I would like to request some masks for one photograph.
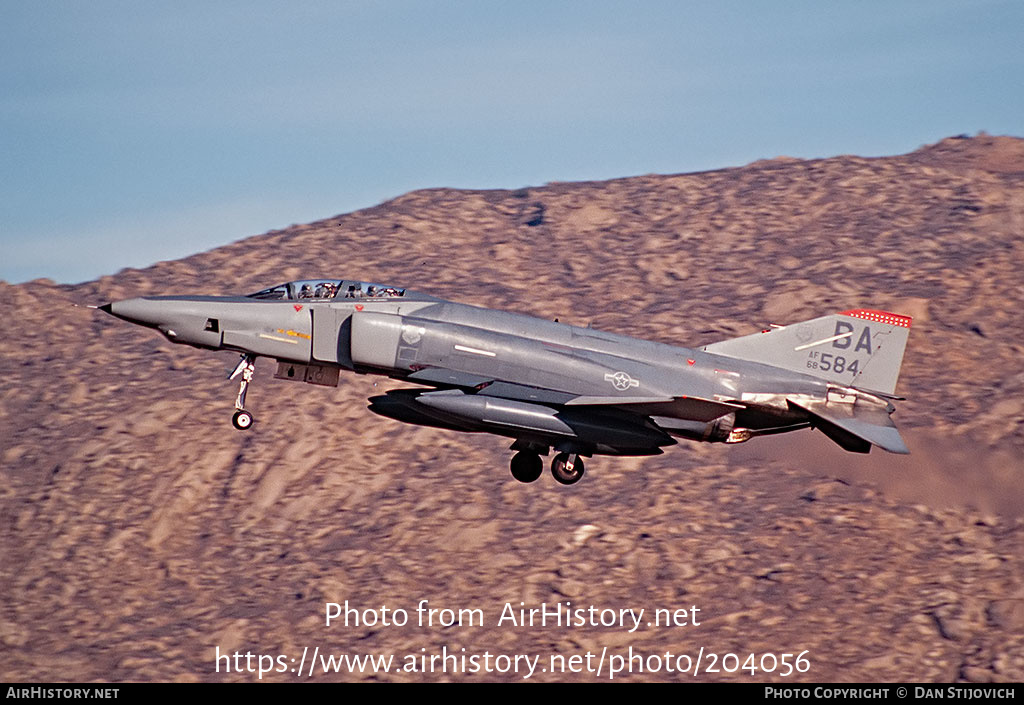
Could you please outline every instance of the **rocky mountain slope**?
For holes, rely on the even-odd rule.
[[[906,155],[886,158],[775,159],[719,171],[496,191],[424,190],[351,214],[254,237],[205,253],[72,286],[41,281],[0,286],[0,311],[8,329],[0,353],[0,680],[254,680],[243,654],[273,656],[266,680],[522,680],[527,662],[502,670],[499,655],[541,657],[531,680],[605,680],[616,656],[673,654],[674,659],[632,661],[631,680],[1021,681],[1024,669],[1024,139],[984,136],[948,139]],[[907,458],[846,455],[811,431],[729,447],[684,443],[655,458],[594,458],[579,486],[520,485],[508,474],[506,440],[403,425],[367,412],[365,398],[395,385],[379,378],[347,375],[337,390],[275,381],[271,362],[260,361],[249,401],[259,425],[243,434],[228,423],[237,385],[224,379],[236,356],[201,353],[72,303],[96,303],[150,293],[244,293],[287,280],[320,274],[392,282],[448,298],[693,346],[854,306],[885,309],[915,317],[898,391],[906,397],[895,417],[915,453]],[[498,624],[503,611],[521,606],[645,610],[641,626]],[[393,655],[396,665],[388,673],[307,671],[306,655]],[[407,609],[408,625],[324,623],[325,602],[346,602],[362,610]],[[443,654],[491,656],[491,672],[412,671],[404,658]],[[468,610],[462,625],[418,625],[420,600],[437,609]],[[787,676],[771,660],[785,653],[805,655],[807,670]],[[685,624],[655,625],[654,610],[693,609]],[[696,659],[704,648],[700,674],[668,672]],[[766,671],[739,671],[727,652]]]

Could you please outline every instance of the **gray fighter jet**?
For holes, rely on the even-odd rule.
[[[286,283],[245,296],[166,296],[137,298],[106,304],[98,308],[130,322],[157,329],[171,341],[205,349],[239,351],[241,359],[229,378],[241,377],[233,419],[236,429],[250,429],[254,419],[244,405],[257,356],[277,360],[276,378],[336,387],[341,370],[383,375],[418,385],[369,398],[369,410],[403,422],[468,432],[485,432],[513,438],[511,472],[521,482],[534,482],[542,472],[541,456],[556,451],[550,469],[558,483],[573,484],[584,475],[583,457],[598,455],[654,455],[680,438],[734,444],[759,436],[815,427],[847,451],[867,453],[873,444],[895,454],[908,452],[892,420],[894,393],[911,322],[908,316],[859,308],[691,349],[448,301],[400,287],[324,277]]]

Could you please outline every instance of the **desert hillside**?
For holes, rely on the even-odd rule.
[[[553,656],[653,654],[805,654],[810,669],[790,675],[702,670],[697,680],[858,681],[1022,681],[1024,668],[1024,139],[985,136],[950,138],[905,155],[884,158],[772,159],[716,171],[486,191],[431,189],[409,193],[375,207],[242,240],[202,254],[71,286],[40,280],[16,286],[0,282],[0,311],[9,331],[0,344],[0,681],[257,680],[215,661],[217,652],[281,656],[289,672],[265,674],[264,680],[292,681],[303,653],[431,656],[442,653],[540,656],[533,680],[605,680],[608,673],[543,671]],[[273,362],[261,359],[248,401],[258,425],[244,434],[229,424],[237,384],[224,379],[237,357],[174,346],[154,333],[75,305],[167,293],[246,293],[283,281],[323,275],[387,282],[454,299],[691,347],[852,307],[884,309],[914,316],[894,416],[914,454],[846,455],[812,430],[732,447],[683,443],[654,458],[593,458],[580,485],[560,487],[547,475],[531,486],[510,477],[506,439],[404,425],[369,413],[364,399],[396,384],[376,377],[344,375],[337,390],[272,380]],[[646,610],[641,627],[498,624],[506,605]],[[318,668],[302,680],[522,680],[525,671],[328,673]],[[347,602],[362,609],[406,609],[408,625],[324,625],[325,602]],[[438,609],[480,609],[484,624],[418,626],[416,608],[422,599]],[[695,608],[699,625],[646,625],[654,610]],[[622,680],[691,680],[694,675],[659,672],[619,673]]]

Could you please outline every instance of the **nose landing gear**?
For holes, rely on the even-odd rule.
[[[248,411],[244,410],[238,410],[233,414],[232,423],[237,430],[246,430],[251,427],[254,421],[252,414]]]
[[[239,430],[248,430],[254,424],[254,417],[250,412],[244,409],[246,395],[248,387],[253,377],[255,366],[255,356],[250,354],[243,354],[238,364],[228,378],[230,380],[241,374],[242,378],[235,404],[236,410],[232,418],[232,425]]]

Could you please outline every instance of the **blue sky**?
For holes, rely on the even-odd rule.
[[[675,173],[739,165],[783,154],[798,157],[898,154],[961,132],[1024,135],[1024,1],[697,2],[492,2],[486,1],[188,2],[0,0],[0,278],[14,283],[41,276],[72,283],[201,251],[254,234],[362,208],[421,187],[508,188],[651,173]]]

